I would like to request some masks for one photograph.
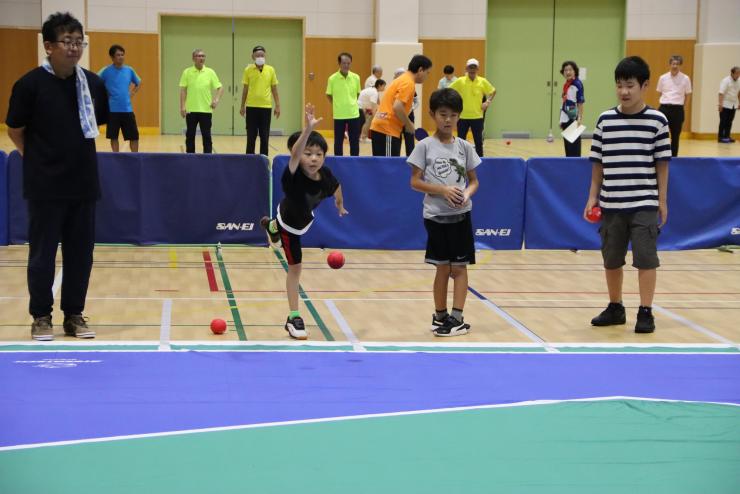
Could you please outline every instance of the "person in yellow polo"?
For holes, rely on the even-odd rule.
[[[456,79],[448,87],[457,91],[463,99],[463,110],[457,125],[458,137],[467,140],[468,129],[472,130],[476,153],[483,158],[483,143],[484,113],[495,96],[496,90],[487,79],[478,76],[479,62],[474,58],[470,58],[466,64],[467,76]]]
[[[212,112],[217,106],[223,91],[222,85],[214,70],[205,66],[206,53],[200,49],[195,49],[192,55],[194,65],[185,69],[182,74],[179,84],[180,90],[180,112],[182,117],[186,119],[186,153],[195,153],[195,141],[196,127],[200,125],[204,153],[212,153],[212,140],[211,136],[212,118]]]
[[[255,150],[257,137],[260,137],[260,154],[267,156],[269,148],[269,138],[271,119],[271,112],[274,98],[274,114],[277,119],[280,115],[280,104],[277,86],[278,82],[274,67],[265,63],[266,50],[263,46],[259,45],[253,48],[252,53],[253,64],[249,64],[244,70],[243,77],[243,87],[240,114],[246,118],[247,141],[246,154],[254,154]]]
[[[351,156],[359,156],[359,140],[362,123],[360,119],[360,110],[357,102],[361,87],[359,75],[350,71],[353,56],[349,53],[343,52],[336,57],[340,68],[328,78],[326,92],[327,97],[332,104],[334,124],[334,156],[343,156],[343,147],[345,127],[347,130]]]

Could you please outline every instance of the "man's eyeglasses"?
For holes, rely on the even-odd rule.
[[[67,49],[69,49],[73,47],[79,49],[83,49],[88,46],[88,42],[83,41],[79,40],[59,40],[55,42],[61,44]]]

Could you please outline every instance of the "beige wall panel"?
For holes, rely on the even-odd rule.
[[[0,45],[5,53],[13,55],[5,57],[5,65],[0,74],[0,114],[4,123],[8,108],[8,104],[13,84],[25,73],[38,66],[37,59],[37,36],[40,28],[30,29],[0,28]]]

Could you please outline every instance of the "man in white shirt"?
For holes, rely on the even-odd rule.
[[[383,72],[383,68],[379,65],[374,65],[371,71],[371,75],[365,80],[364,87],[366,89],[375,87],[375,83],[378,79],[382,78]]]
[[[668,118],[670,132],[672,155],[674,157],[678,156],[679,142],[681,130],[684,119],[684,107],[686,103],[688,95],[692,93],[692,88],[690,78],[679,70],[683,62],[683,58],[679,55],[672,55],[669,61],[670,67],[670,71],[660,76],[657,86],[657,91],[661,93],[659,110]]]
[[[731,133],[731,129],[740,96],[740,66],[732,67],[730,75],[724,78],[720,83],[718,107],[719,113],[719,122],[718,141],[721,143],[733,143],[736,141],[730,137]]]

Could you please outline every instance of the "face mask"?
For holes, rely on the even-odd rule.
[[[265,63],[265,58],[263,57],[259,57],[255,58],[255,64],[259,66],[263,66]]]

